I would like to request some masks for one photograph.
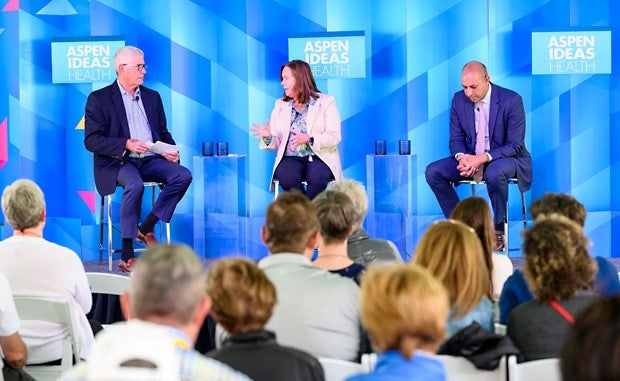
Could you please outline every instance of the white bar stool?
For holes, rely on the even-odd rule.
[[[121,249],[113,249],[113,229],[120,230],[112,225],[112,194],[105,196],[101,197],[100,233],[99,251],[99,261],[103,260],[104,227],[104,224],[107,224],[107,250],[109,266],[109,271],[112,272],[113,262],[113,254],[121,251]],[[164,184],[156,182],[144,182],[143,185],[145,188],[150,187],[152,190],[152,205],[154,205],[156,198],[156,189],[164,186]],[[164,223],[165,226],[160,226],[160,232],[159,236],[160,240],[164,232],[161,230],[165,230],[166,243],[171,244],[170,223]],[[145,248],[139,248],[134,251],[139,252],[146,250]],[[104,213],[107,217],[104,221]]]

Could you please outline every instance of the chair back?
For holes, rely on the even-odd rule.
[[[464,357],[444,355],[438,355],[437,357],[444,365],[446,372],[447,381],[507,381],[506,366],[506,358],[501,358],[498,368],[494,370],[484,370],[478,369],[468,360]]]
[[[338,359],[326,358],[318,358],[323,368],[325,376],[325,381],[342,381],[351,376],[362,373],[368,373],[368,369],[360,363]]]
[[[90,288],[92,293],[115,295],[120,295],[128,289],[130,281],[129,277],[111,273],[91,272],[87,272],[86,274]]]
[[[69,300],[60,301],[56,300],[51,300],[37,297],[19,296],[14,297],[16,309],[21,320],[33,320],[44,321],[63,325],[67,328],[67,333],[63,341],[62,350],[61,365],[55,365],[33,366],[26,365],[25,370],[37,380],[56,380],[65,370],[70,369],[73,365],[73,361],[78,362],[80,361],[79,355],[80,351],[77,333],[77,326],[73,319],[72,308]]]
[[[560,362],[559,358],[554,358],[530,361],[521,363],[517,363],[516,356],[510,356],[508,360],[508,372],[510,381],[560,381],[562,380],[560,368]]]

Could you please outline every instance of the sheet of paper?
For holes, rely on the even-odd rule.
[[[177,152],[182,148],[178,145],[173,145],[169,144],[159,141],[158,141],[154,143],[149,147],[150,151],[155,153],[162,154],[165,152]]]

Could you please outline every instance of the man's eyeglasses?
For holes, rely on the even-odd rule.
[[[121,65],[134,67],[139,71],[145,70],[147,69],[147,65],[145,64],[123,64]]]

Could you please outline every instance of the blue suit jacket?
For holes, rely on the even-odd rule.
[[[94,153],[94,174],[97,190],[102,196],[115,193],[117,176],[120,169],[130,152],[125,148],[126,142],[130,137],[128,122],[125,109],[120,90],[116,81],[110,85],[90,94],[87,101],[85,111],[85,134],[84,141],[86,149]],[[147,119],[151,128],[153,142],[160,141],[171,144],[176,144],[167,128],[166,119],[162,101],[159,93],[144,86],[140,86],[140,97],[142,101]]]
[[[530,188],[532,179],[532,168],[531,157],[524,144],[525,130],[525,114],[521,96],[514,91],[492,84],[489,119],[490,153],[493,159],[504,158],[513,158],[517,166],[517,175],[520,191],[525,192]],[[450,118],[450,135],[449,146],[452,156],[458,153],[475,154],[476,135],[474,105],[461,89],[453,96]]]

